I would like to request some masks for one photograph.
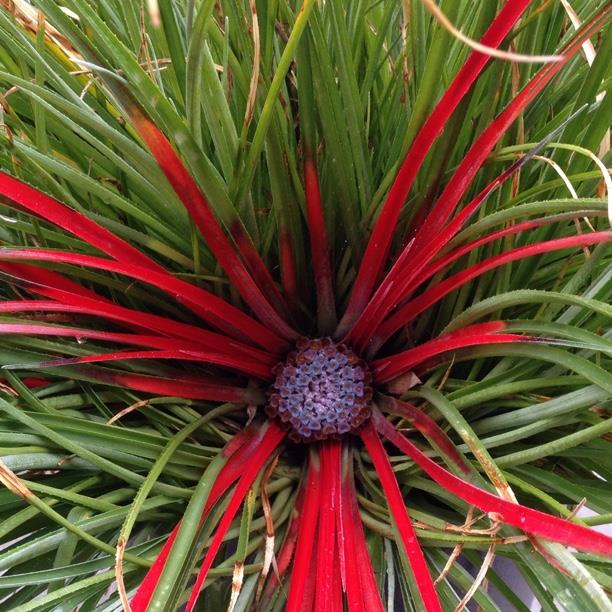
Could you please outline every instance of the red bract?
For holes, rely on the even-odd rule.
[[[141,112],[135,104],[128,110],[134,125],[194,220],[212,252],[236,288],[263,323],[268,325],[279,334],[288,339],[294,339],[297,335],[279,315],[268,300],[277,305],[284,302],[269,273],[261,261],[238,218],[229,221],[240,254],[251,263],[253,276],[248,271],[223,232],[203,195],[162,132],[147,118]],[[253,277],[258,278],[262,286],[258,287]],[[261,290],[267,290],[267,297]]]
[[[440,134],[449,118],[489,60],[489,56],[473,51],[419,132],[401,165],[371,236],[351,294],[351,299],[341,325],[342,331],[354,322],[366,305],[388,254],[400,212],[419,169],[435,140]],[[508,33],[529,4],[529,0],[507,1],[503,8],[482,38],[482,42],[488,46],[497,47]]]
[[[187,532],[185,522],[176,525],[131,601],[133,612],[155,610],[171,588],[190,591],[185,610],[194,610],[223,544],[248,493],[274,457],[291,446],[287,433],[311,404],[339,410],[340,392],[346,392],[346,413],[361,394],[373,395],[367,417],[351,424],[351,430],[292,450],[305,458],[293,515],[277,549],[277,568],[258,592],[258,605],[266,606],[285,588],[288,612],[382,611],[381,578],[374,571],[359,506],[363,482],[378,480],[386,506],[377,518],[386,525],[412,575],[421,603],[429,612],[442,609],[427,556],[421,546],[384,440],[397,448],[447,492],[520,531],[600,555],[612,555],[612,539],[583,526],[504,499],[473,484],[473,468],[434,418],[391,392],[399,377],[431,369],[433,364],[486,344],[528,343],[535,353],[548,338],[508,332],[507,320],[480,322],[415,343],[401,336],[419,316],[468,282],[500,267],[532,257],[612,242],[612,231],[590,231],[562,237],[544,237],[530,231],[584,215],[580,210],[506,226],[465,244],[454,244],[453,240],[494,191],[522,167],[519,162],[493,180],[484,191],[460,208],[463,198],[494,147],[547,84],[610,17],[612,9],[608,4],[562,49],[563,61],[543,66],[480,135],[429,210],[416,211],[413,236],[397,236],[400,215],[424,160],[452,115],[482,73],[490,58],[473,50],[417,134],[398,169],[370,235],[351,287],[340,298],[334,294],[333,246],[322,200],[313,127],[304,120],[302,139],[304,198],[316,308],[316,330],[300,326],[301,293],[289,231],[280,228],[279,270],[267,268],[239,215],[214,209],[168,138],[124,89],[121,106],[195,223],[212,255],[239,298],[231,303],[216,292],[179,278],[144,253],[87,217],[4,172],[0,173],[0,192],[14,207],[62,229],[82,241],[84,253],[37,247],[0,249],[0,271],[30,296],[0,304],[0,313],[17,314],[22,318],[0,323],[0,334],[44,336],[102,343],[80,352],[57,355],[35,362],[11,365],[33,370],[70,368],[75,377],[148,393],[258,406],[266,405],[269,384],[285,372],[302,379],[310,394],[304,405],[287,407],[282,418],[262,419],[263,410],[211,460],[194,515],[203,556],[194,582],[171,565],[172,555]],[[112,274],[143,285],[185,311],[184,320],[125,306],[67,278],[70,270]],[[529,4],[529,0],[508,0],[481,39],[486,46],[499,47]],[[397,428],[398,417],[420,431],[459,476],[443,468]],[[333,377],[320,370],[361,365],[364,358],[363,380],[329,390]],[[486,245],[497,247],[493,254],[452,272],[459,259]],[[302,371],[286,357],[296,346],[302,362],[306,351],[322,353]],[[147,360],[166,361],[159,376],[128,369]],[[65,315],[69,320],[58,324],[38,320],[36,315]],[[368,478],[355,478],[353,461],[360,451],[359,461]],[[528,242],[511,247],[504,240],[519,236]],[[322,428],[306,415],[299,424]],[[394,238],[405,245],[391,257]],[[349,346],[351,354],[336,349],[336,340]],[[274,401],[286,402],[288,394],[278,392]],[[98,329],[103,324],[118,326],[121,331]],[[301,348],[302,336],[316,339]],[[176,362],[190,367],[181,373]]]

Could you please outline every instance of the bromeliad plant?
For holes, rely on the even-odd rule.
[[[1,194],[2,362],[0,497],[0,608],[7,610],[231,610],[461,610],[472,597],[480,609],[495,610],[502,599],[519,610],[527,609],[491,563],[496,555],[512,561],[545,609],[609,610],[611,539],[590,527],[610,521],[610,370],[609,241],[606,201],[610,196],[608,124],[612,6],[604,0],[471,2],[466,0],[329,2],[37,0],[4,2],[0,16]],[[576,505],[586,504],[595,516],[578,518]]]

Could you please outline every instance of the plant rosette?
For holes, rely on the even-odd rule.
[[[495,556],[511,559],[544,609],[603,610],[609,607],[611,538],[592,528],[610,521],[610,299],[609,154],[610,4],[599,0],[564,2],[497,1],[263,2],[71,0],[0,3],[0,257],[1,291],[0,482],[0,610],[275,610],[328,612],[375,610],[461,610],[472,600],[482,610],[527,609],[493,565]],[[577,510],[586,504],[594,516],[578,519]]]

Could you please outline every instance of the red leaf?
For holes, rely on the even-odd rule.
[[[340,563],[339,556],[337,553],[334,557],[334,564],[332,572],[333,574],[333,578],[331,602],[331,607],[330,612],[343,612],[344,610],[343,594],[339,564]]]
[[[77,357],[62,358],[44,361],[27,365],[33,369],[55,367],[78,364],[85,364],[136,359],[153,359],[194,361],[223,366],[239,372],[265,380],[269,380],[271,376],[270,368],[257,363],[252,363],[242,359],[235,359],[230,356],[218,353],[206,353],[199,351],[168,350],[146,351],[123,351],[93,354]]]
[[[154,140],[148,142],[160,156],[158,160],[173,186],[194,217],[214,254],[238,290],[262,322],[285,338],[293,339],[297,334],[279,317],[251,278],[239,257],[235,253],[223,233],[203,196],[163,135],[154,125],[141,115],[143,121],[150,125],[146,135]],[[27,210],[59,226],[119,261],[150,268],[160,272],[164,269],[153,260],[103,227],[40,191],[9,175],[0,171],[0,193]],[[248,237],[235,229],[241,250],[246,254],[265,286],[266,294],[276,297],[277,304],[284,304],[283,299]],[[206,214],[201,214],[198,203],[206,208]],[[193,201],[195,208],[188,206]],[[153,142],[157,136],[158,142]]]
[[[30,260],[81,265],[125,275],[156,287],[183,301],[195,312],[212,324],[235,336],[237,331],[269,350],[280,351],[284,345],[283,341],[268,329],[236,308],[209,292],[166,274],[157,272],[132,264],[117,262],[98,257],[45,249],[7,249],[0,250],[0,258],[10,260]]]
[[[377,403],[380,408],[386,411],[400,416],[411,423],[421,434],[431,439],[436,446],[466,475],[470,473],[470,468],[447,435],[433,419],[426,413],[411,404],[393,397],[387,396],[378,396]]]
[[[85,378],[97,380],[104,383],[159,395],[213,401],[231,402],[247,404],[256,403],[261,399],[253,389],[230,386],[209,384],[201,382],[202,377],[192,378],[185,377],[169,379],[139,374],[121,372],[102,368],[87,368]]]
[[[230,233],[234,240],[238,250],[245,262],[256,283],[261,290],[261,294],[268,300],[271,306],[281,316],[281,320],[286,320],[289,314],[289,308],[285,298],[280,291],[269,270],[257,251],[249,235],[239,219],[238,221],[230,225]],[[296,331],[291,330],[291,334],[294,335]]]
[[[514,334],[504,334],[498,333],[506,328],[506,324],[502,321],[494,321],[490,322],[475,324],[446,334],[420,345],[397,354],[379,359],[371,363],[376,382],[387,382],[435,356],[452,350],[484,344],[508,343],[524,341],[529,341],[531,337]]]
[[[270,421],[267,429],[259,445],[250,457],[249,461],[245,466],[227,507],[218,525],[199,572],[186,607],[187,612],[192,612],[207,574],[220,548],[224,538],[238,510],[257,475],[284,437],[286,432],[279,427],[274,421]]]
[[[315,452],[311,450],[304,487],[304,508],[300,518],[298,536],[289,589],[288,599],[285,610],[287,612],[301,612],[306,591],[307,581],[311,563],[311,559],[315,551],[314,543],[318,520],[318,507],[321,488],[321,474],[319,461]]]
[[[339,490],[341,462],[340,461],[341,443],[335,439],[321,443],[319,448],[321,483],[319,506],[316,578],[317,587],[315,595],[315,612],[331,612],[336,604],[335,600],[336,592],[335,586],[339,585],[339,577],[334,574],[336,556],[336,543],[337,501]],[[338,588],[340,596],[342,591]]]
[[[241,253],[264,284],[260,289],[228,240],[203,194],[165,136],[149,118],[145,117],[136,105],[132,104],[127,110],[133,123],[175,191],[192,217],[213,254],[237,290],[262,323],[282,337],[289,340],[297,337],[297,333],[287,325],[270,304],[266,296],[274,296],[277,302],[283,302],[282,297],[251,242],[238,217],[234,218],[229,225]],[[267,294],[262,293],[263,288]]]
[[[0,270],[24,283],[29,291],[55,299],[64,303],[80,304],[84,303],[81,297],[95,300],[96,305],[107,304],[106,309],[125,312],[131,312],[113,303],[105,298],[65,277],[55,272],[31,265],[10,263],[0,261]],[[210,315],[208,309],[193,300],[189,304],[189,308],[206,320]],[[240,337],[231,324],[225,324],[219,320],[218,326],[229,338]],[[155,320],[156,316],[145,313],[137,313],[139,320]],[[184,301],[179,292],[165,290],[180,302]],[[197,335],[201,336],[207,332],[201,331],[194,331],[186,336],[193,339]],[[9,249],[0,250],[0,260],[3,253]],[[167,274],[168,279],[179,280]],[[190,326],[192,330],[199,330],[195,326]],[[271,345],[268,350],[274,350]],[[192,285],[184,283],[188,287]],[[175,327],[181,324],[175,323]],[[197,287],[192,287],[197,291]],[[79,296],[77,300],[74,296]],[[58,253],[61,251],[52,251]],[[99,261],[107,261],[103,259]]]
[[[309,561],[309,570],[306,575],[306,579],[303,593],[303,598],[300,604],[300,612],[315,612],[314,609],[315,594],[317,589],[317,584],[316,580],[318,563],[317,554],[317,548],[313,546],[313,551]],[[287,612],[288,608],[284,611]]]
[[[347,475],[342,473],[342,481],[339,493],[338,504],[339,508],[338,517],[338,543],[341,580],[347,597],[348,608],[352,612],[365,612],[363,593],[356,553],[357,545],[355,541],[357,536],[354,528],[351,504],[350,491],[346,490]]]
[[[347,600],[357,602],[355,609],[370,612],[383,612],[384,608],[376,582],[358,505],[352,466],[344,465],[340,496],[341,496],[340,510],[342,517],[342,525],[345,536],[343,540],[345,547],[344,558],[349,561],[347,565]]]
[[[212,351],[204,351],[195,343],[190,343],[186,340],[136,334],[115,333],[76,327],[70,327],[55,325],[24,323],[0,323],[0,333],[8,334],[45,335],[61,337],[74,337],[78,341],[89,339],[93,339],[160,349],[149,355],[140,351],[141,356],[134,355],[129,357],[127,353],[115,353],[91,355],[41,362],[35,367],[54,367],[62,365],[121,359],[145,358],[178,359],[200,361],[224,366],[236,370],[250,373],[266,380],[271,377],[271,368],[273,361],[267,365],[238,356]]]
[[[308,225],[309,230],[313,270],[317,296],[317,307],[319,331],[323,335],[331,333],[336,322],[332,275],[330,257],[330,248],[328,240],[321,198],[316,164],[312,153],[306,155],[304,162],[304,177]]]
[[[373,336],[373,341],[378,347],[402,326],[406,325],[420,313],[455,289],[472,279],[502,265],[531,256],[553,251],[612,241],[612,231],[602,231],[556,239],[533,244],[517,248],[484,260],[444,280],[427,290],[419,296],[409,301],[378,327]]]
[[[494,147],[509,127],[527,106],[576,53],[580,51],[585,40],[605,24],[612,13],[612,6],[608,4],[585,25],[561,51],[562,60],[545,64],[485,130],[473,144],[445,188],[423,225],[429,235],[435,235],[446,223],[476,174]]]
[[[21,207],[62,228],[85,241],[118,261],[133,263],[137,265],[159,271],[164,270],[161,266],[127,242],[119,238],[105,228],[40,191],[9,175],[4,172],[0,171],[0,194],[15,202]]]
[[[146,612],[149,603],[166,564],[168,556],[178,533],[181,523],[179,522],[174,528],[168,538],[153,564],[149,569],[145,577],[130,604],[132,612]]]
[[[608,556],[612,555],[612,538],[596,531],[557,517],[502,499],[455,476],[434,462],[394,428],[380,413],[374,412],[373,418],[376,427],[384,436],[418,465],[438,484],[461,499],[485,512],[498,514],[505,523],[512,525],[528,533],[583,550]]]
[[[261,438],[261,431],[254,428],[248,428],[241,431],[227,443],[222,453],[228,460],[219,473],[212,488],[200,521],[202,523],[208,511],[239,476],[245,461]],[[180,521],[174,528],[144,579],[131,602],[132,612],[145,612],[149,604],[165,565],[171,549],[180,527]]]
[[[480,247],[507,236],[514,235],[532,229],[561,221],[567,219],[574,219],[587,216],[584,210],[526,221],[498,230],[466,244],[437,259],[416,277],[412,286],[416,287],[442,270],[448,267],[454,262],[464,255]],[[592,212],[587,215],[592,217]],[[405,298],[400,297],[400,300]]]
[[[228,354],[241,355],[264,364],[273,365],[278,361],[278,357],[219,334],[205,330],[199,327],[174,321],[165,317],[133,310],[113,304],[107,301],[78,296],[59,290],[49,289],[46,294],[60,301],[26,300],[7,301],[0,303],[0,312],[43,312],[64,312],[98,316],[105,319],[120,322],[132,327],[139,327],[175,338],[181,338],[189,341],[197,350],[210,349]]]
[[[450,116],[477,78],[490,58],[482,53],[473,51],[455,77],[449,87],[419,131],[398,171],[370,238],[355,281],[346,312],[339,326],[338,335],[343,335],[348,331],[367,303],[375,283],[387,258],[401,209],[427,153],[443,129]],[[497,48],[529,4],[529,0],[508,0],[481,39],[482,44]]]
[[[609,6],[600,11],[591,21],[562,51],[564,60],[545,65],[481,135],[472,146],[431,211],[421,225],[423,229],[410,244],[405,247],[399,257],[402,267],[407,261],[414,262],[413,269],[402,277],[399,287],[393,276],[398,274],[399,263],[394,266],[391,272],[381,283],[375,299],[370,305],[366,304],[386,257],[403,200],[398,203],[397,213],[392,219],[392,229],[386,228],[376,235],[385,211],[384,207],[372,236],[358,274],[349,305],[341,326],[343,332],[350,333],[347,339],[360,346],[366,346],[368,335],[374,331],[370,321],[382,321],[391,309],[400,302],[398,295],[412,287],[414,275],[428,263],[430,257],[439,251],[450,237],[446,232],[440,234],[472,180],[493,148],[516,118],[533,99],[581,47],[582,42],[606,21],[612,10]],[[484,199],[509,173],[505,173],[490,185],[470,204],[470,215]],[[371,261],[366,265],[369,250],[374,250],[373,257],[378,258],[384,248],[384,257],[374,265]],[[368,320],[357,321],[358,330],[351,330],[351,325],[360,317]],[[362,276],[365,290],[359,284]],[[389,292],[394,284],[392,297]],[[359,290],[358,298],[352,297]],[[362,315],[363,308],[369,311]],[[377,338],[376,346],[381,346]]]
[[[360,435],[369,453],[384,490],[389,508],[403,545],[406,557],[411,566],[422,601],[428,612],[443,612],[422,550],[419,544],[411,522],[406,509],[405,503],[388,457],[379,437],[371,422],[368,422],[366,426],[362,429]]]
[[[19,282],[24,283],[27,289],[33,292],[50,297],[46,292],[48,290],[57,290],[66,292],[76,296],[93,298],[106,303],[110,303],[110,301],[98,295],[94,292],[65,277],[58,273],[42,268],[33,265],[12,263],[0,261],[0,268],[5,274]],[[0,259],[2,251],[0,249]]]
[[[545,65],[527,85],[477,139],[450,180],[437,202],[421,226],[428,229],[417,235],[416,240],[405,248],[400,258],[409,259],[416,263],[409,272],[395,279],[390,275],[383,281],[382,285],[396,281],[392,298],[386,295],[387,307],[384,311],[379,306],[377,314],[379,320],[385,318],[391,308],[395,307],[406,293],[414,289],[417,273],[423,270],[432,257],[439,252],[488,196],[492,192],[519,168],[525,160],[530,158],[539,147],[528,153],[491,182],[469,205],[444,227],[474,177],[495,145],[515,119],[563,66],[581,47],[581,43],[605,21],[610,12],[609,7],[595,16],[582,33],[567,45],[563,51],[564,61]]]
[[[427,268],[431,260],[439,253],[486,199],[490,193],[506,180],[519,165],[518,161],[496,178],[479,194],[436,236],[421,246],[417,253],[412,252],[415,240],[411,240],[404,248],[364,309],[361,315],[348,335],[346,340],[359,347],[368,347],[369,354],[375,355],[382,343],[377,339],[370,338],[379,323],[384,320],[388,313],[400,303],[402,295],[412,291],[418,286],[415,279]]]

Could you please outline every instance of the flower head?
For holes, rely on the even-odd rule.
[[[371,376],[367,365],[344,344],[337,344],[330,338],[302,340],[273,371],[276,377],[270,389],[266,410],[268,416],[275,417],[288,428],[290,439],[303,442],[318,441],[339,437],[357,429],[369,418],[371,411],[372,390],[370,386]]]
[[[496,549],[510,549],[531,579],[531,549],[541,552],[535,567],[553,573],[547,585],[568,583],[593,605],[606,596],[588,569],[553,541],[596,555],[612,555],[612,540],[576,520],[537,483],[547,473],[503,471],[505,467],[543,459],[609,432],[601,410],[576,421],[576,411],[610,397],[612,380],[598,360],[611,350],[600,320],[608,311],[597,280],[578,296],[584,278],[604,270],[603,245],[612,241],[601,198],[533,201],[531,194],[558,189],[547,173],[530,170],[544,149],[588,111],[597,114],[601,62],[588,69],[589,96],[562,88],[544,111],[539,97],[608,23],[612,7],[602,2],[556,50],[523,72],[507,61],[526,57],[491,51],[538,23],[540,9],[554,23],[565,15],[562,5],[530,10],[528,0],[506,0],[498,12],[460,2],[453,11],[480,33],[471,51],[440,27],[447,19],[435,5],[422,51],[419,33],[427,13],[400,3],[272,3],[208,3],[150,3],[150,12],[110,14],[104,4],[40,0],[35,42],[28,33],[27,11],[17,3],[0,15],[0,26],[16,47],[0,57],[0,79],[15,88],[0,98],[7,118],[0,183],[5,219],[0,264],[6,283],[0,328],[8,390],[30,409],[0,399],[0,409],[22,429],[74,455],[54,462],[51,477],[61,479],[65,463],[76,457],[96,470],[131,487],[95,500],[75,491],[64,499],[110,513],[101,523],[122,531],[104,536],[94,522],[76,521],[75,535],[108,556],[82,572],[98,572],[116,547],[115,571],[120,602],[133,610],[207,609],[308,610],[382,610],[397,597],[429,611],[467,603],[482,582]],[[69,521],[34,493],[55,491],[19,478],[8,463],[0,465],[3,483],[64,528]],[[467,543],[487,551],[472,589],[454,561]],[[109,576],[96,575],[41,596],[41,607],[75,591],[85,602],[93,585],[108,586]],[[107,412],[129,398],[131,416],[121,428]],[[89,398],[70,418],[67,391]],[[575,471],[595,482],[597,467],[592,460]],[[518,503],[514,488],[544,507],[547,512]],[[34,51],[35,83],[25,76],[27,51]],[[73,543],[55,559],[80,560]],[[566,263],[573,278],[560,292]],[[501,147],[502,140],[516,136],[517,146]],[[444,66],[443,45],[450,45],[449,66]],[[250,57],[251,79],[240,64]]]

